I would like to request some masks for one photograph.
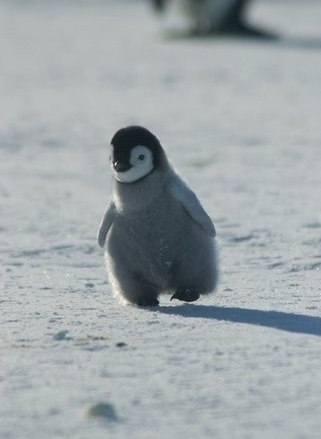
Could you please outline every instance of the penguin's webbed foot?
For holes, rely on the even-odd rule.
[[[159,304],[159,303],[158,299],[154,297],[149,297],[143,296],[139,298],[138,298],[136,302],[134,303],[138,306],[145,307],[158,306]]]
[[[173,294],[170,300],[176,299],[187,302],[191,302],[195,301],[199,299],[200,295],[199,293],[192,289],[186,289],[180,288]]]

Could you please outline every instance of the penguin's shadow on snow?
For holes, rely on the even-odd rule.
[[[232,322],[235,323],[242,323],[273,328],[289,332],[321,336],[321,317],[275,311],[269,311],[232,307],[222,307],[201,305],[186,304],[179,306],[162,306],[157,310],[161,313],[172,315],[177,315],[188,318],[198,318]]]
[[[305,37],[294,37],[290,38],[291,37],[287,38],[281,39],[279,41],[283,47],[290,48],[300,49],[313,50],[321,50],[321,38]]]
[[[279,47],[288,48],[312,50],[321,50],[321,37],[289,36],[285,36],[274,34],[269,37],[252,37],[232,35],[200,34],[201,35],[186,32],[172,31],[167,33],[166,39],[171,40],[194,40],[198,41],[205,40],[212,40],[215,42],[226,41],[242,43],[254,43],[270,45],[278,45]]]

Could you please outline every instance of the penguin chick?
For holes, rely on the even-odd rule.
[[[141,126],[131,126],[118,130],[111,141],[111,167],[113,178],[113,187],[112,200],[103,218],[98,233],[98,242],[101,247],[105,247],[106,265],[113,290],[127,301],[140,306],[153,306],[159,304],[158,298],[161,293],[170,293],[174,299],[190,302],[197,300],[201,294],[207,294],[214,290],[218,278],[214,241],[215,229],[211,219],[204,210],[196,196],[181,179],[171,166],[159,141],[151,132]]]

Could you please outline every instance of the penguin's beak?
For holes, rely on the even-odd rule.
[[[130,169],[131,165],[127,163],[118,160],[113,163],[113,166],[117,173],[118,172],[124,172]]]

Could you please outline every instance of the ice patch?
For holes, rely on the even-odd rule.
[[[65,340],[70,339],[68,336],[69,331],[67,330],[64,330],[60,331],[53,336],[53,339],[57,341]]]
[[[317,221],[318,222],[309,223],[305,224],[306,229],[307,228],[316,229],[321,228],[321,222]]]
[[[112,404],[103,402],[104,403],[100,403],[96,404],[89,408],[88,412],[88,416],[90,417],[94,417],[103,419],[109,421],[117,421],[118,417],[115,409],[113,405]]]

